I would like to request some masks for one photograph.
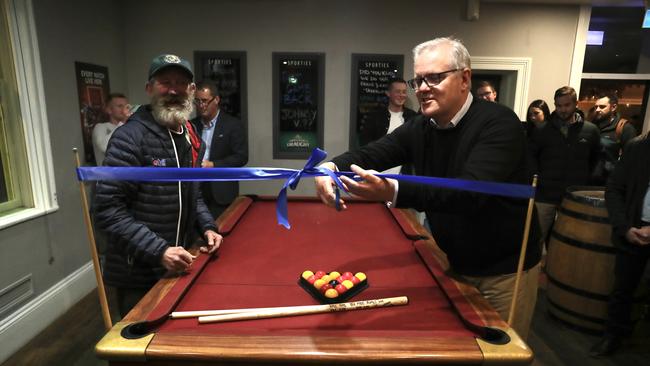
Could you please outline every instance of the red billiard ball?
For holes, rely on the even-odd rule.
[[[313,284],[318,278],[314,275],[312,275],[308,277],[307,280],[310,284]]]
[[[336,280],[338,283],[342,283],[345,279],[343,276],[339,276]]]
[[[350,281],[355,285],[359,284],[361,281],[360,279],[355,276],[351,277]]]
[[[342,275],[343,278],[346,279],[351,279],[354,275],[350,272],[344,272]]]
[[[333,286],[329,284],[325,284],[321,286],[319,290],[321,293],[325,293],[328,289],[333,289]]]
[[[316,277],[316,279],[319,279],[323,277],[326,273],[323,271],[318,271],[314,274]]]
[[[338,284],[335,288],[335,290],[339,293],[337,294],[342,294],[346,292],[349,289],[342,284]]]

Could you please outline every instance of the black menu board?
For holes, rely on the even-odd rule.
[[[401,78],[403,74],[403,65],[404,59],[403,55],[365,54],[352,54],[351,73],[350,134],[350,150],[359,146],[358,138],[360,123],[363,119],[365,115],[382,105],[387,105],[387,97],[385,92],[390,80],[396,78]]]
[[[323,146],[323,117],[324,95],[324,65],[325,55],[321,53],[273,53],[273,119],[274,159],[306,159],[314,148]]]
[[[233,116],[241,120],[246,129],[247,125],[246,56],[246,52],[240,51],[194,51],[195,69],[195,79],[197,82],[202,81],[210,81],[215,83],[218,89],[220,96],[220,109]]]

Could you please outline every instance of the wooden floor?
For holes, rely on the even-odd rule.
[[[92,292],[44,331],[4,363],[0,366],[36,366],[45,365],[85,366],[108,365],[105,361],[97,359],[93,352],[94,345],[104,333],[96,292]],[[590,365],[616,366],[637,365],[650,365],[650,319],[646,319],[640,324],[634,337],[626,343],[625,349],[608,358],[594,359],[587,355],[589,347],[597,341],[598,337],[584,334],[562,325],[552,319],[546,312],[545,290],[541,290],[528,342],[537,357],[532,365],[538,366],[555,365],[561,366]]]

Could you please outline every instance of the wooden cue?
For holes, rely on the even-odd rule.
[[[517,295],[523,270],[525,259],[531,222],[535,199],[534,196],[529,199],[524,231],[521,249],[516,276],[514,289],[507,324],[512,326],[515,318],[517,298]],[[533,189],[536,189],[538,176],[534,174],[532,185]]]
[[[276,307],[252,308],[231,309],[215,310],[186,311],[179,311],[170,313],[170,318],[175,319],[189,318],[207,316],[220,315],[240,313],[253,312],[260,312],[272,310],[287,309],[294,309],[298,307],[304,307],[304,308],[316,306],[322,306],[320,305],[308,305],[304,306],[298,306]]]
[[[84,220],[86,226],[89,242],[92,261],[98,288],[98,292],[103,319],[106,330],[110,330],[112,327],[112,322],[109,309],[104,285],[96,247],[96,243],[88,206],[86,191],[84,182],[80,180],[79,183],[81,199],[83,208]],[[73,152],[75,156],[76,163],[76,167],[79,168],[81,164],[77,148],[73,148]]]
[[[202,316],[198,318],[198,323],[208,323],[258,319],[282,317],[305,315],[323,313],[369,309],[404,305],[408,304],[408,299],[405,295],[398,297],[386,298],[331,304],[273,308],[269,308],[270,310],[255,311],[209,316]]]

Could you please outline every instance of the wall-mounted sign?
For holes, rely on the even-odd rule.
[[[110,91],[108,72],[108,67],[78,62],[75,62],[75,71],[77,82],[79,105],[82,133],[84,148],[84,157],[86,162],[94,164],[95,160],[92,139],[92,133],[93,129],[97,123],[107,122],[108,118],[104,111],[104,102]]]
[[[202,81],[210,81],[216,84],[218,90],[220,95],[220,109],[237,118],[241,121],[247,132],[247,98],[246,57],[246,52],[240,51],[194,51],[195,71],[195,78],[197,82]]]
[[[321,53],[273,53],[273,121],[274,159],[303,159],[308,157],[314,148],[323,146],[324,77],[324,65],[325,55]]]
[[[350,150],[359,146],[358,136],[360,127],[365,115],[371,112],[378,107],[387,105],[387,97],[385,93],[390,80],[396,78],[402,78],[404,57],[400,55],[366,54],[352,54],[351,71],[350,135]]]

